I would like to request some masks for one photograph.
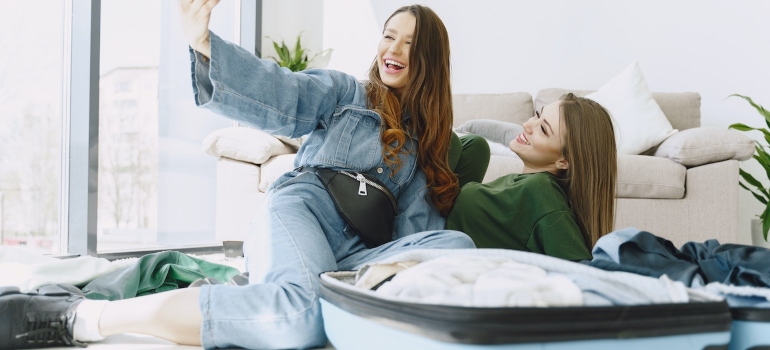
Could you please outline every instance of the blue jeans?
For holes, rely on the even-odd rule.
[[[368,262],[382,259],[407,250],[429,248],[474,248],[472,240],[462,232],[444,230],[415,233],[373,249],[367,249],[359,237],[349,232],[343,219],[338,215],[331,199],[319,183],[302,177],[313,177],[313,173],[303,173],[272,190],[265,201],[266,208],[252,226],[252,231],[244,246],[251,283],[247,286],[203,285],[199,301],[204,320],[201,339],[204,348],[219,348],[236,347],[273,349],[304,348],[323,346],[326,342],[319,300],[319,274],[326,271],[355,269]]]

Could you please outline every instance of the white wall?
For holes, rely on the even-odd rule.
[[[539,89],[552,87],[595,90],[634,60],[638,60],[651,90],[663,92],[696,91],[702,96],[702,126],[727,127],[730,123],[739,122],[760,126],[762,122],[758,114],[745,102],[736,98],[726,99],[728,95],[739,92],[770,108],[770,32],[767,26],[767,15],[770,11],[770,1],[760,0],[655,0],[633,1],[593,0],[570,1],[566,0],[423,0],[418,2],[431,7],[441,17],[449,31],[453,66],[453,93],[493,93],[525,91],[535,95]],[[324,0],[323,47],[335,49],[328,66],[363,78],[373,58],[384,20],[399,6],[415,2],[398,0]],[[746,191],[741,190],[740,239],[746,244],[749,239],[749,220],[763,209]],[[759,174],[759,166],[750,160],[742,165],[745,170]],[[315,4],[319,0],[305,0]]]

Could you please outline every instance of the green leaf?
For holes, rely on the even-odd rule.
[[[766,198],[770,198],[770,195],[763,185],[750,174],[741,169],[739,169],[739,173],[742,178],[749,184],[757,188],[757,190],[763,194]]]
[[[291,53],[288,47],[282,42],[281,50],[281,54],[280,54],[283,61],[287,63],[291,62]]]
[[[733,94],[727,97],[733,97],[733,96],[742,98],[750,103],[750,105],[756,109],[764,118],[769,128],[770,126],[770,112],[768,111],[762,106],[756,103],[749,97],[743,95],[737,94]]]
[[[298,65],[302,60],[304,54],[304,50],[302,50],[301,48],[295,51],[295,56],[293,57],[292,64],[294,66]]]
[[[755,154],[753,157],[762,167],[764,169],[766,178],[770,178],[770,156],[761,148],[757,142],[755,149]],[[758,187],[764,187],[759,185],[755,185]]]
[[[733,123],[735,124],[731,124],[728,128],[737,130],[742,131],[750,131],[752,128],[745,125],[746,124],[738,123]]]
[[[297,38],[295,46],[295,52],[302,52],[301,39],[301,34],[297,36]]]
[[[765,241],[768,241],[768,231],[770,231],[770,215],[768,215],[770,212],[770,206],[768,206],[760,217],[761,221],[762,221],[763,225],[762,224],[763,229],[762,233]]]
[[[273,40],[273,45],[276,52],[279,56],[280,58],[281,49],[278,43],[274,41]]]
[[[739,169],[739,174],[743,181],[739,183],[740,187],[748,191],[761,203],[765,206],[760,218],[762,222],[763,238],[768,242],[768,232],[770,232],[770,189],[766,188],[763,184],[746,171]],[[757,131],[761,132],[765,143],[770,145],[770,116],[770,112],[760,105],[756,103],[750,98],[746,96],[738,94],[732,94],[727,97],[738,97],[743,99],[749,103],[763,118],[767,128],[759,128],[751,127],[741,123],[737,123],[731,124],[728,128],[744,132]],[[764,171],[766,179],[770,180],[770,146],[766,146],[755,140],[755,152],[752,158],[756,160],[762,167]]]
[[[767,129],[750,127],[744,124],[740,123],[731,124],[728,128],[746,132],[747,131],[759,131],[763,133],[764,137],[766,140],[770,137],[770,133]]]
[[[743,183],[739,183],[740,187],[741,187],[748,191],[760,202],[765,205],[767,205],[768,201],[768,200],[763,197],[759,194],[750,189]]]

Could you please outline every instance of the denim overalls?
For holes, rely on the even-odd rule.
[[[394,177],[381,160],[380,115],[366,108],[365,88],[352,76],[329,70],[311,70],[295,74],[267,60],[260,60],[245,50],[211,33],[211,61],[191,50],[193,88],[197,105],[242,123],[273,134],[294,138],[310,134],[297,153],[295,166],[327,167],[363,172],[376,177],[388,186],[397,199],[399,211],[394,222],[394,241],[373,249],[367,249],[359,237],[350,232],[321,183],[313,173],[290,172],[277,179],[269,191],[262,210],[257,213],[244,247],[250,279],[249,286],[203,285],[199,300],[203,318],[201,342],[205,348],[224,347],[269,348],[304,348],[324,345],[326,341],[318,298],[318,274],[326,271],[355,269],[365,263],[411,249],[424,248],[473,248],[473,242],[462,232],[443,230],[446,221],[429,202],[425,175],[416,162],[416,140],[408,139],[405,146],[410,152],[402,156],[402,167]]]

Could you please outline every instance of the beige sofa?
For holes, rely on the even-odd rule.
[[[737,242],[738,218],[739,162],[750,158],[754,149],[753,140],[737,131],[710,127],[700,127],[700,94],[687,93],[654,93],[653,97],[674,128],[680,130],[657,146],[641,155],[620,155],[615,228],[635,227],[669,239],[677,246],[689,241],[702,242],[713,237],[722,243]],[[218,158],[217,175],[216,238],[227,243],[226,250],[242,242],[269,186],[279,175],[294,168],[294,154],[301,141],[275,138],[258,130],[241,127],[234,127],[216,131],[206,138],[203,145],[206,152]],[[493,120],[520,125],[533,115],[535,109],[555,101],[568,90],[546,89],[539,92],[533,100],[529,93],[483,94],[454,95],[455,124],[459,133],[466,132],[482,120]],[[523,167],[521,161],[498,141],[488,137],[493,153],[484,181],[489,181],[506,174],[519,172]],[[585,95],[591,91],[570,91],[580,95]]]

